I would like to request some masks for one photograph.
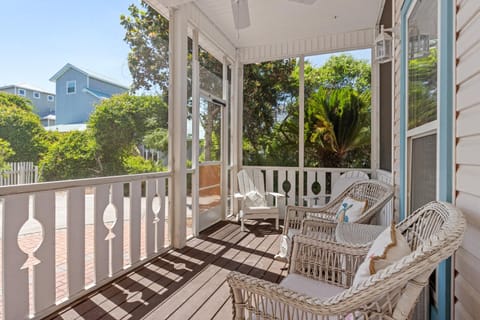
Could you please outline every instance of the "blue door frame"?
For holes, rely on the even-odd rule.
[[[453,152],[454,134],[453,130],[454,112],[454,70],[455,66],[454,47],[455,32],[454,21],[454,5],[452,0],[438,0],[439,14],[439,68],[438,88],[439,92],[438,137],[438,182],[438,196],[440,201],[452,202],[453,188]],[[407,140],[406,136],[407,128],[406,110],[407,94],[406,89],[407,73],[407,29],[408,25],[407,14],[415,0],[405,0],[401,12],[401,72],[400,95],[400,219],[404,219],[406,214],[406,179],[407,167],[406,154]],[[447,320],[451,319],[452,293],[452,262],[450,258],[441,263],[437,270],[438,282],[437,292],[438,296],[438,308],[431,306],[431,319]]]

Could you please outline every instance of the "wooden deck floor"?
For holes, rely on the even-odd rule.
[[[172,319],[231,319],[232,311],[229,288],[225,280],[228,273],[234,270],[278,283],[286,274],[286,264],[272,259],[278,250],[278,246],[280,233],[274,229],[270,223],[264,222],[249,226],[250,232],[241,232],[238,224],[231,222],[220,222],[188,242],[186,247],[180,250],[172,250],[137,269],[133,272],[102,288],[76,304],[47,318],[50,319],[147,319],[151,320]]]

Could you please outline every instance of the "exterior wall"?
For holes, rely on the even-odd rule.
[[[28,89],[15,86],[6,88],[0,89],[0,91],[9,93],[13,94],[17,94],[17,89],[23,89],[27,92],[25,98],[29,99],[32,103],[34,107],[34,112],[41,117],[51,114],[55,112],[55,99],[53,102],[49,102],[47,98],[48,95],[53,95],[55,98],[55,95],[40,91],[35,91]],[[33,97],[33,92],[40,92],[40,100]]]
[[[456,46],[456,110],[456,171],[455,175],[456,183],[456,194],[455,203],[463,212],[467,218],[468,224],[464,242],[456,254],[455,265],[456,274],[454,291],[455,299],[454,313],[456,319],[477,319],[480,312],[480,244],[480,188],[478,182],[480,178],[480,120],[480,65],[479,61],[480,47],[480,0],[456,0],[457,7],[456,24],[457,41]]]
[[[90,77],[89,80],[89,88],[93,90],[99,91],[106,94],[111,95],[119,94],[123,93],[127,91],[127,89],[117,86],[101,80]]]
[[[93,108],[93,97],[89,94],[83,92],[83,88],[87,88],[87,76],[84,74],[72,69],[70,69],[56,80],[56,124],[84,123],[88,120],[88,116]],[[66,82],[72,80],[76,80],[76,94],[66,94]]]

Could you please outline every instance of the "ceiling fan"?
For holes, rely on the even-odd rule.
[[[248,6],[248,0],[231,0],[233,14],[235,29],[242,29],[247,28],[250,24],[250,18]],[[317,1],[315,0],[287,0],[290,1],[310,5]]]

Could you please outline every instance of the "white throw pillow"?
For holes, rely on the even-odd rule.
[[[265,198],[264,196],[255,190],[246,193],[246,197],[245,202],[246,207],[262,207],[266,205]]]
[[[362,200],[357,200],[348,196],[344,198],[336,215],[336,222],[354,222],[358,221],[361,217],[367,206],[367,200],[361,201]]]
[[[385,229],[374,241],[367,254],[366,258],[359,267],[356,273],[352,284],[355,285],[363,281],[380,270],[399,260],[403,257],[411,253],[410,247],[404,236],[396,229],[394,224],[392,222],[392,225]]]

